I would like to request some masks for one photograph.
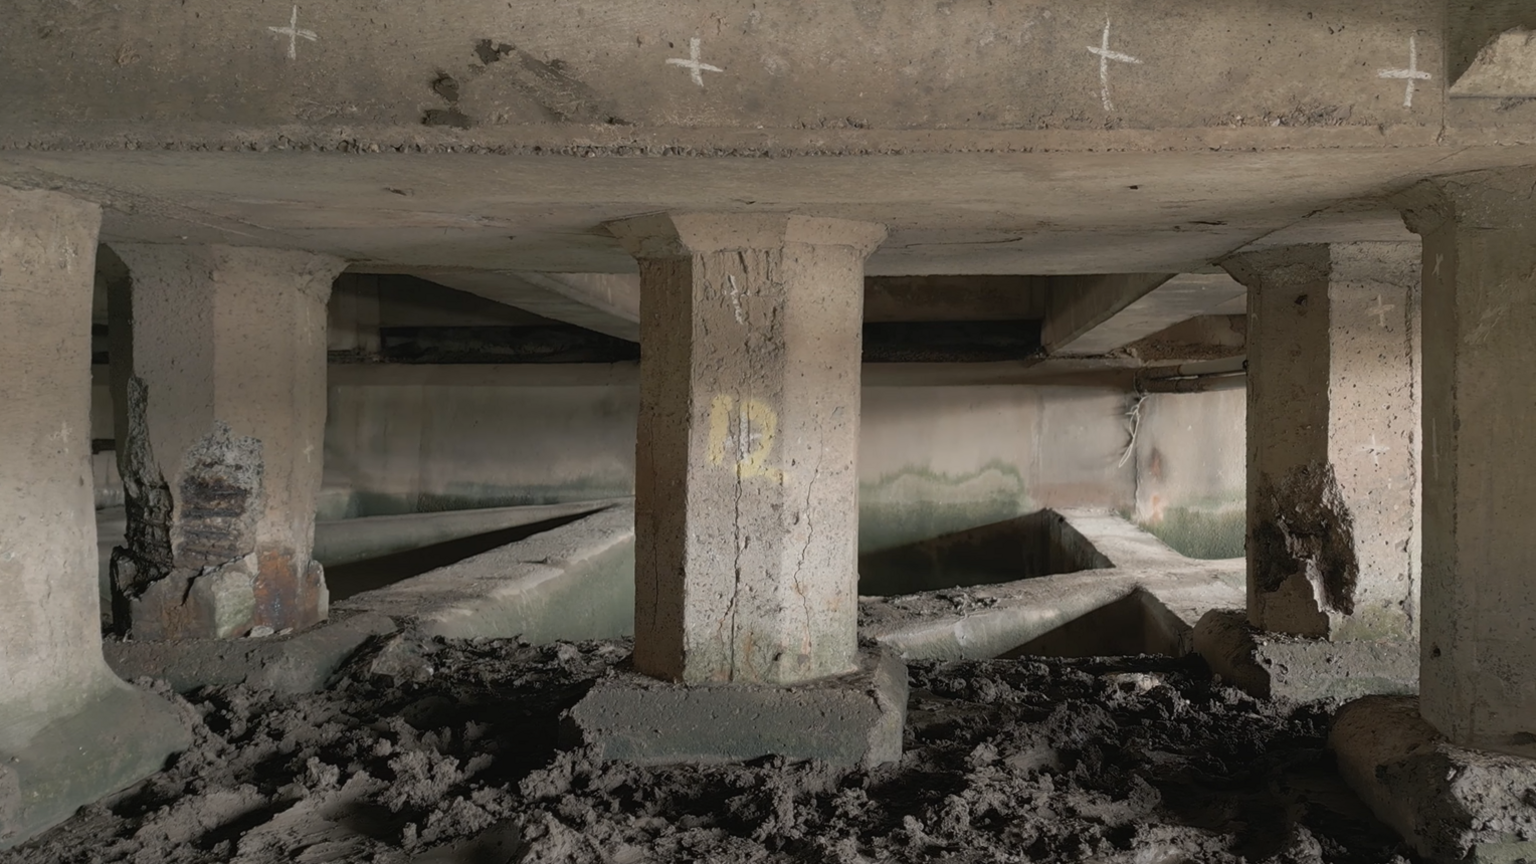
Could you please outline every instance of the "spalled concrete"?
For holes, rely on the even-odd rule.
[[[310,559],[316,498],[320,488],[325,410],[326,303],[332,281],[345,263],[329,256],[255,248],[115,244],[131,275],[113,294],[113,392],[119,420],[117,452],[127,494],[127,543],[113,558],[114,621],[118,629],[139,639],[240,636],[262,625],[276,630],[308,626],[324,619],[328,604],[322,568]]]
[[[1250,288],[1248,348],[1248,506],[1249,620],[1267,631],[1334,640],[1414,638],[1417,624],[1419,509],[1419,428],[1417,250],[1413,244],[1351,244],[1290,247],[1247,253],[1223,261],[1225,267]]]
[[[785,684],[841,674],[853,667],[856,642],[857,450],[864,259],[884,236],[883,226],[860,222],[777,215],[670,214],[629,220],[608,226],[639,259],[643,289],[642,341],[649,348],[642,370],[636,470],[636,668],[644,674],[690,683],[716,681]]]
[[[589,748],[597,759],[653,764],[741,761],[769,755],[872,767],[900,760],[908,694],[907,667],[892,655],[883,653],[862,656],[855,672],[786,687],[738,683],[689,685],[659,681],[645,675],[623,672],[600,681],[566,716],[574,742]]]
[[[0,617],[0,848],[8,847],[68,817],[77,807],[159,770],[169,754],[186,746],[189,736],[166,702],[115,679],[102,659],[97,601],[91,573],[94,559],[89,424],[92,267],[100,217],[98,207],[57,194],[0,189],[0,375],[8,406],[0,415]]]
[[[1530,802],[1536,783],[1536,761],[1464,748],[1451,744],[1420,716],[1420,701],[1411,697],[1365,697],[1341,708],[1335,717],[1329,741],[1342,775],[1377,816],[1400,833],[1426,859],[1434,864],[1469,862],[1476,864],[1515,864],[1536,859],[1536,807]]]
[[[1275,698],[1301,702],[1346,700],[1374,694],[1412,694],[1417,692],[1419,671],[1417,641],[1405,639],[1330,641],[1262,631],[1249,625],[1245,612],[1237,610],[1212,610],[1201,617],[1194,629],[1194,648],[1223,680],[1259,698]]]
[[[1424,321],[1424,396],[1425,470],[1421,708],[1425,718],[1456,745],[1536,755],[1536,641],[1532,641],[1530,609],[1536,608],[1536,543],[1527,516],[1536,506],[1536,437],[1528,432],[1536,413],[1523,372],[1536,340],[1536,298],[1531,275],[1536,268],[1536,221],[1532,217],[1532,190],[1536,185],[1536,169],[1456,177],[1415,189],[1405,200],[1407,223],[1423,237]]]
[[[131,679],[150,677],[164,680],[177,692],[188,692],[200,687],[242,684],[286,694],[313,692],[325,688],[338,668],[371,637],[393,633],[397,627],[388,616],[365,613],[339,614],[321,625],[298,633],[239,639],[197,639],[141,641],[109,640],[102,646],[109,666],[120,676]]]

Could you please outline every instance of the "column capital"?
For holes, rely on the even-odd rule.
[[[1272,247],[1237,253],[1217,263],[1239,282],[1249,288],[1291,288],[1333,279],[1367,281],[1387,280],[1396,284],[1417,282],[1421,243],[1411,237],[1400,241],[1382,241],[1300,244]]]
[[[680,258],[734,249],[769,249],[791,244],[848,246],[862,257],[874,251],[886,237],[886,227],[878,223],[790,214],[702,212],[662,212],[607,222],[605,226],[635,258]]]
[[[128,265],[130,271],[151,268],[158,272],[170,272],[170,268],[180,267],[190,273],[193,268],[201,268],[205,277],[221,271],[241,273],[252,272],[267,274],[284,273],[294,276],[292,284],[301,292],[323,303],[329,299],[333,280],[348,266],[345,260],[327,254],[296,250],[211,244],[113,243],[106,244]]]
[[[1536,198],[1536,167],[1524,167],[1469,172],[1432,178],[1421,181],[1393,199],[1408,229],[1418,235],[1428,235],[1452,220],[1463,229],[1509,229],[1525,222],[1521,215],[1533,212],[1531,199]]]

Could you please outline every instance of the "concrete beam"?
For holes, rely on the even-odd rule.
[[[1125,343],[1113,344],[1125,328],[1104,329],[1108,323],[1135,302],[1174,277],[1170,274],[1131,273],[1084,276],[1051,277],[1047,310],[1042,335],[1043,350],[1048,355],[1070,354],[1081,355],[1102,354]]]
[[[639,319],[640,285],[638,276],[627,274],[428,270],[415,273],[420,277],[448,287],[467,292],[549,318],[634,342],[639,342]]]
[[[1067,349],[1070,353],[1088,355],[1109,353],[1183,322],[1200,316],[1241,314],[1245,311],[1247,290],[1229,275],[1222,274],[1180,274],[1153,288],[1071,342]]]

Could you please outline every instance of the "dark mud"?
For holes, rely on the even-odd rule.
[[[559,713],[629,651],[624,643],[595,642],[535,648],[502,641],[422,643],[394,636],[371,645],[327,692],[291,698],[241,687],[212,688],[177,701],[196,729],[196,744],[160,775],[95,806],[23,847],[0,854],[2,864],[73,862],[487,862],[839,862],[1117,862],[1157,864],[1241,862],[1372,864],[1412,860],[1390,831],[1372,820],[1340,781],[1324,748],[1326,713],[1262,703],[1214,684],[1199,662],[1150,657],[914,663],[906,755],[900,765],[861,772],[767,758],[748,765],[646,769],[594,764],[579,751],[558,750]]]

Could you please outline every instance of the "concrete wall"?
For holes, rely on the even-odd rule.
[[[1181,394],[1150,394],[1142,404],[1136,451],[1135,521],[1181,553],[1194,558],[1230,558],[1244,555],[1246,475],[1246,391],[1240,387],[1216,391]]]
[[[1242,389],[1190,394],[1151,394],[1143,404],[1134,459],[1119,467],[1130,426],[1125,413],[1135,399],[1111,388],[1007,385],[1003,386],[871,386],[864,388],[860,452],[860,552],[869,553],[1050,508],[1093,507],[1134,513],[1136,521],[1188,556],[1214,558],[1240,556],[1243,548],[1245,398]],[[632,495],[637,379],[633,365],[418,366],[346,364],[330,368],[325,485],[318,514],[323,519],[482,507],[556,503]],[[119,483],[108,452],[99,460],[97,506],[121,504]],[[93,413],[111,418],[103,387]]]
[[[1045,508],[1074,507],[1123,508],[1132,495],[1133,467],[1117,465],[1127,439],[1122,419],[1127,397],[1112,389],[1027,386],[968,386],[964,387],[865,387],[859,459],[860,493],[860,552],[869,553],[971,527],[993,523]]]
[[[318,518],[327,519],[481,507],[555,503],[633,495],[634,447],[638,393],[633,367],[585,366],[397,366],[373,364],[331,367],[325,479]]]
[[[637,392],[633,366],[333,366],[326,448],[326,484],[320,518],[584,500],[632,494]],[[1132,497],[1132,468],[1116,466],[1125,442],[1124,395],[1108,389],[1012,386],[868,388],[864,390],[859,467],[862,553],[1010,518],[1045,507],[1089,506],[1123,510]]]

